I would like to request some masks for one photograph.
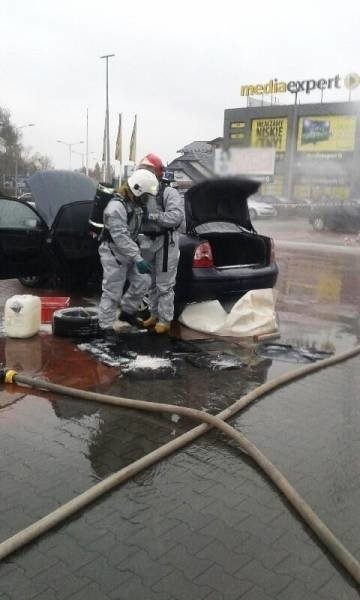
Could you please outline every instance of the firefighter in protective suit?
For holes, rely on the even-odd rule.
[[[135,171],[112,199],[108,203],[103,214],[104,228],[99,249],[100,258],[103,269],[102,294],[99,307],[99,324],[105,335],[112,337],[119,306],[121,307],[119,319],[132,325],[138,325],[136,314],[141,301],[149,286],[149,275],[151,271],[151,266],[142,256],[137,241],[143,215],[143,210],[149,197],[157,194],[159,185],[155,176],[147,170],[141,169]],[[124,285],[127,280],[129,284],[127,291],[123,294]]]
[[[149,300],[150,318],[144,321],[143,325],[148,328],[154,328],[155,332],[159,334],[168,333],[174,313],[174,293],[179,257],[179,236],[178,229],[184,218],[183,202],[177,190],[171,187],[163,178],[165,168],[160,158],[153,154],[149,154],[139,162],[138,169],[146,169],[155,174],[160,184],[157,196],[150,199],[147,205],[141,230],[142,234],[140,243],[142,255],[152,266]]]

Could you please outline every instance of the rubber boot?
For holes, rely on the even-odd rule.
[[[139,327],[143,324],[142,323],[135,313],[131,314],[125,311],[121,310],[119,317],[119,321],[125,322],[132,326]]]
[[[106,343],[113,344],[117,344],[119,341],[119,337],[116,331],[111,327],[109,328],[100,328],[99,330],[100,334]]]
[[[148,319],[144,320],[143,321],[143,326],[146,328],[151,328],[156,326],[158,320],[156,316],[151,315]]]
[[[155,326],[154,329],[157,334],[165,334],[170,332],[171,323],[158,322]]]

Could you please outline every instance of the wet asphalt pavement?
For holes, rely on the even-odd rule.
[[[196,599],[295,600],[346,600],[359,597],[349,578],[333,562],[258,470],[220,434],[211,433],[124,484],[77,516],[4,561],[0,567],[0,599],[90,599],[183,600]],[[281,338],[267,347],[231,340],[213,340],[175,325],[173,340],[156,340],[140,333],[130,340],[126,351],[168,358],[173,368],[159,372],[122,373],[121,367],[110,367],[66,339],[54,338],[45,330],[31,340],[0,339],[0,360],[10,367],[79,388],[103,391],[127,397],[185,405],[217,413],[257,385],[328,353],[340,352],[359,344],[360,261],[358,251],[285,248],[279,244],[278,310]],[[0,535],[3,540],[110,474],[192,427],[191,423],[173,416],[145,414],[77,401],[26,388],[4,386],[0,394],[1,484],[0,509]],[[360,558],[360,467],[359,463],[360,413],[358,394],[360,380],[359,357],[275,391],[230,421],[246,434],[281,470],[353,554]],[[16,282],[0,282],[0,305],[12,294],[27,292]],[[73,298],[73,304],[94,302],[89,294],[86,299]]]

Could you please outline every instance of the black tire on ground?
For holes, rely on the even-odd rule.
[[[30,276],[26,277],[21,277],[18,279],[21,284],[25,287],[30,288],[39,288],[43,286],[45,282],[46,281],[44,277],[40,276]]]
[[[325,228],[325,224],[324,219],[320,216],[316,216],[313,220],[312,224],[315,231],[323,231]]]
[[[54,312],[52,322],[52,329],[55,336],[65,337],[84,338],[95,337],[99,334],[98,313],[97,309],[80,307],[74,307],[72,308],[61,309]]]

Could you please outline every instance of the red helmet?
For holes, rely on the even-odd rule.
[[[140,162],[138,166],[139,168],[149,166],[154,168],[154,172],[157,178],[160,180],[163,176],[165,170],[165,166],[163,164],[161,159],[156,155],[152,153],[150,153],[145,156]]]

